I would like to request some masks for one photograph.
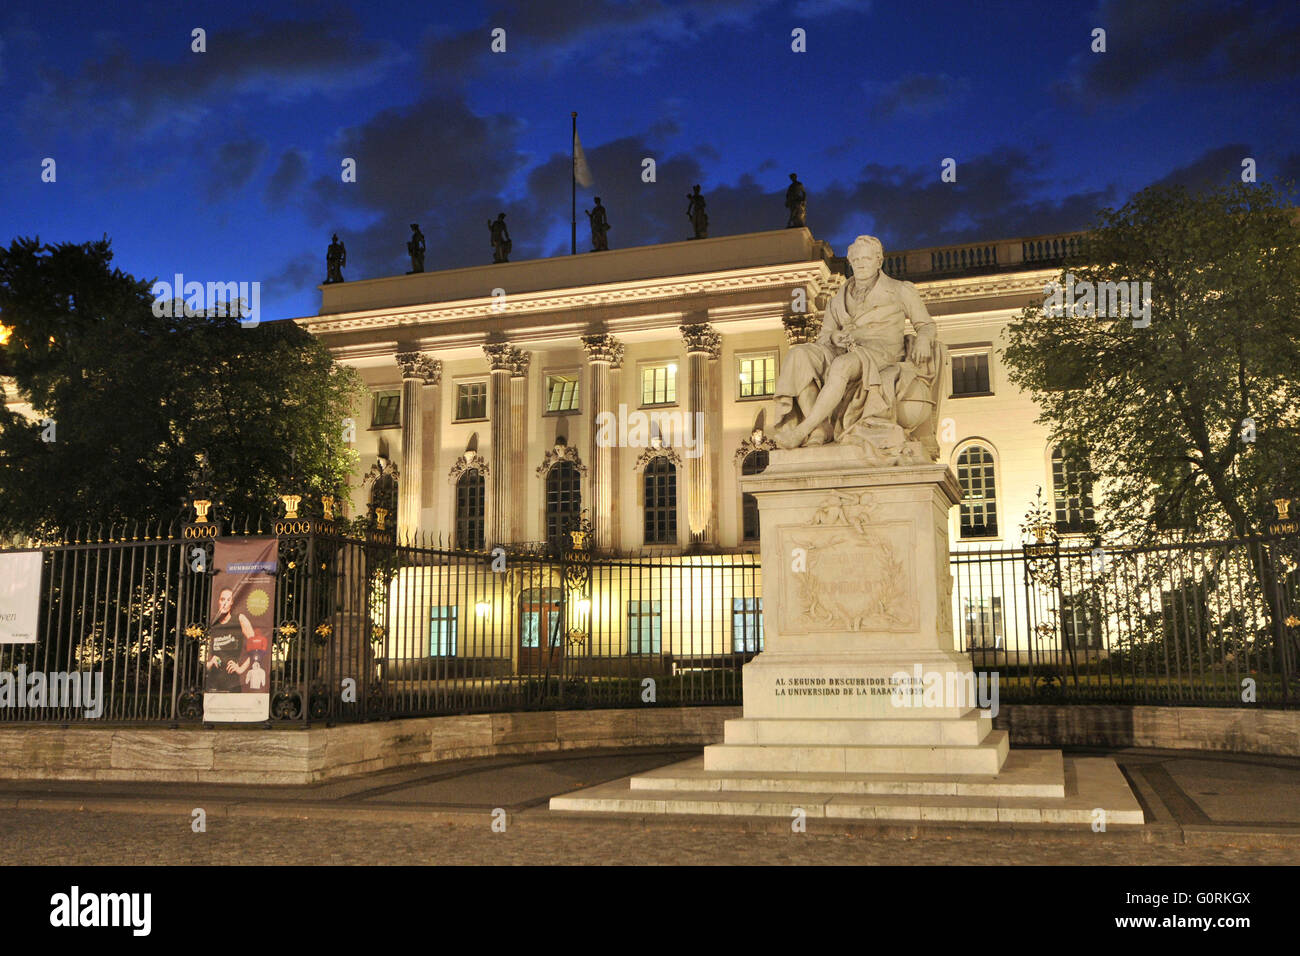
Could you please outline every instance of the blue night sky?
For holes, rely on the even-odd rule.
[[[348,280],[403,273],[411,221],[424,227],[429,271],[491,262],[486,220],[505,210],[517,260],[569,252],[569,111],[579,112],[579,130],[597,186],[578,192],[579,250],[589,247],[583,207],[598,193],[609,211],[612,249],[688,238],[685,193],[698,181],[708,199],[711,236],[783,227],[787,173],[796,171],[809,190],[808,227],[840,252],[858,232],[874,232],[893,249],[1085,228],[1099,210],[1156,181],[1227,184],[1239,180],[1243,157],[1255,158],[1260,180],[1300,180],[1299,4],[1139,1],[935,3],[870,0],[577,0],[464,3],[35,2],[12,0],[0,8],[0,242],[37,234],[45,242],[112,238],[118,266],[139,277],[261,282],[264,319],[316,313],[329,234],[337,230],[348,246]],[[341,183],[342,158],[357,159],[357,183]],[[957,160],[957,183],[940,182],[943,158]],[[190,52],[194,27],[207,30],[207,53]],[[506,29],[507,53],[489,50],[494,27]],[[1089,51],[1095,27],[1107,30],[1105,54]],[[644,157],[657,160],[657,183],[641,181]],[[807,53],[791,52],[794,28],[806,30]],[[45,157],[57,162],[57,182],[40,181]]]

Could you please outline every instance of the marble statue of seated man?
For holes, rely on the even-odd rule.
[[[784,449],[833,442],[860,446],[870,460],[885,464],[931,461],[938,457],[936,426],[942,370],[947,352],[938,340],[936,327],[913,285],[882,274],[883,246],[875,237],[859,236],[847,251],[854,276],[836,292],[826,310],[817,341],[792,346],[776,383],[774,440]],[[906,334],[909,322],[915,334]]]

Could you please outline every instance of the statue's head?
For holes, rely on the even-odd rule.
[[[416,231],[420,230],[418,224],[414,223],[413,223],[409,225],[411,229]]]
[[[504,220],[506,218],[506,214],[504,212],[500,212],[498,215],[498,219],[500,220]]]
[[[878,272],[883,261],[883,246],[879,239],[873,236],[861,235],[848,248],[846,257],[852,267],[855,276],[869,277]]]
[[[595,198],[594,196],[594,201],[595,205],[600,205],[601,201],[601,197],[597,196]]]
[[[792,182],[797,180],[797,174],[795,173],[790,173],[789,176]]]
[[[332,241],[336,243],[338,242],[338,235],[333,233],[332,237]]]

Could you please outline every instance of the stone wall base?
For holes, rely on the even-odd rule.
[[[586,749],[655,746],[702,746],[722,739],[724,720],[741,716],[740,707],[682,707],[678,708],[566,711],[470,715],[398,720],[302,729],[255,729],[53,728],[38,726],[0,727],[0,778],[300,785],[393,768],[470,758]]]
[[[1085,746],[1199,750],[1300,757],[1300,711],[1236,708],[1061,704],[1057,705],[1004,704],[994,721],[994,727],[1009,730],[1012,746]]]
[[[479,757],[538,754],[585,749],[654,746],[701,747],[723,741],[724,721],[742,716],[740,707],[682,707],[678,708],[569,711],[452,716],[297,729],[182,729],[16,726],[0,727],[0,779],[252,783],[300,785],[392,768]],[[1082,746],[1182,749],[1300,757],[1300,712],[1259,709],[1098,705],[1004,705],[993,725],[1010,733],[1012,746]]]

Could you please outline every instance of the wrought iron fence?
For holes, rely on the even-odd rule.
[[[678,704],[736,704],[741,700],[740,667],[763,647],[759,561],[754,553],[600,556],[578,548],[512,548],[481,552],[445,549],[420,540],[398,543],[391,533],[370,529],[353,534],[326,520],[257,521],[224,531],[242,538],[273,534],[278,540],[278,566],[268,678],[271,722],[337,721],[508,710]],[[39,673],[43,680],[102,680],[102,711],[92,715],[85,706],[29,706],[31,695],[0,703],[0,721],[63,723],[90,721],[178,723],[203,721],[204,654],[212,588],[212,526],[177,525],[79,533],[42,547],[41,618],[37,643],[0,645],[0,670],[20,686]]]
[[[1290,534],[1231,540],[1173,542],[1147,546],[1095,547],[1050,541],[1014,549],[965,550],[953,555],[953,616],[958,646],[969,651],[976,669],[999,672],[999,699],[1008,702],[1080,701],[1173,704],[1293,706],[1297,695],[1297,662],[1300,649],[1300,537]]]
[[[279,556],[269,674],[271,722],[337,721],[528,709],[741,703],[741,666],[763,648],[761,572],[755,553],[599,555],[574,547],[462,551],[419,540],[400,543],[382,530],[351,532],[321,519],[257,521],[224,530],[235,537],[276,536]],[[959,551],[952,555],[954,640],[980,670],[997,671],[1003,702],[1111,702],[1290,706],[1296,702],[1300,635],[1300,536],[1294,535],[1100,549],[1054,542],[1017,549]],[[41,547],[40,616],[37,643],[0,645],[0,722],[202,723],[205,640],[212,596],[212,531],[179,524],[73,534]],[[22,693],[38,673],[44,682],[102,680],[99,712]]]

